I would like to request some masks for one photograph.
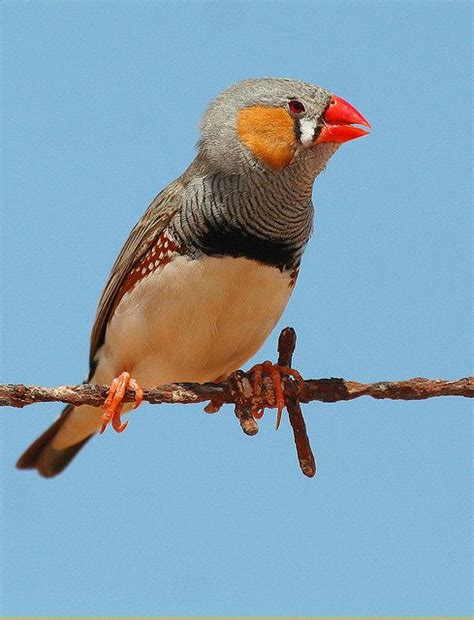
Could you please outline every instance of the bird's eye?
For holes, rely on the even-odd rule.
[[[292,115],[296,117],[300,117],[306,112],[304,104],[301,101],[297,100],[290,100],[288,104],[289,110]]]

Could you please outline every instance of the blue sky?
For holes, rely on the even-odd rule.
[[[316,225],[295,293],[278,327],[294,325],[300,338],[294,363],[306,377],[337,376],[363,381],[419,376],[457,378],[471,374],[471,141],[470,8],[468,3],[388,2],[187,3],[9,2],[2,5],[2,112],[3,328],[2,381],[49,385],[79,383],[86,373],[89,333],[100,289],[126,236],[155,194],[183,171],[193,157],[199,119],[207,102],[223,88],[241,78],[266,75],[294,77],[322,85],[353,103],[373,124],[373,135],[343,146],[315,185]],[[1,412],[2,586],[0,609],[3,615],[469,615],[472,611],[472,407],[467,400],[453,398],[414,402],[356,400],[350,403],[305,405],[304,413],[320,471],[311,481],[300,474],[287,419],[275,434],[273,414],[268,413],[256,438],[244,437],[229,407],[216,416],[205,415],[200,407],[142,407],[121,436],[109,432],[91,442],[67,471],[50,482],[13,468],[19,454],[55,417],[60,407],[52,404]],[[257,357],[274,357],[277,330]]]

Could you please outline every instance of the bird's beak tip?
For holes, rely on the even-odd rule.
[[[365,117],[355,108],[349,103],[336,95],[332,95],[329,103],[322,116],[324,123],[314,143],[319,144],[328,142],[343,143],[348,141],[368,134],[370,132],[354,125],[361,125],[371,130],[371,125]]]

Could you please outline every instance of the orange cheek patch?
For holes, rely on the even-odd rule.
[[[272,169],[280,170],[287,166],[292,160],[295,148],[295,139],[294,121],[287,111],[281,108],[272,108],[261,106],[253,106],[243,109],[238,113],[237,124],[237,132],[241,141],[254,155]]]

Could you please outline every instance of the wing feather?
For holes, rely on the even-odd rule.
[[[97,351],[104,341],[106,328],[110,317],[110,313],[114,305],[114,301],[122,283],[134,266],[152,246],[174,215],[179,209],[182,201],[186,174],[172,183],[155,198],[139,221],[132,230],[113,266],[107,282],[101,295],[91,335],[89,380],[94,373],[96,365],[95,359]]]

